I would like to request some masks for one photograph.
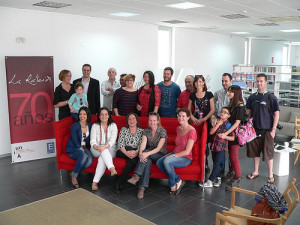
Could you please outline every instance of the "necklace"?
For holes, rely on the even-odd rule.
[[[101,146],[102,138],[102,126],[100,123],[100,144]],[[108,144],[107,143],[107,132],[103,132],[105,133],[105,141],[104,145]],[[107,127],[107,129],[108,129],[108,128]]]
[[[84,127],[80,122],[81,129],[82,127],[83,129],[87,127],[87,123]]]

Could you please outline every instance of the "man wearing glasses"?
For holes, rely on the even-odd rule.
[[[91,65],[88,64],[84,64],[82,67],[82,74],[83,74],[82,78],[77,79],[73,81],[74,86],[78,81],[82,83],[84,87],[84,93],[87,95],[88,105],[89,103],[88,107],[91,113],[91,114],[95,114],[99,111],[100,105],[100,84],[98,80],[90,77],[91,69]]]
[[[263,157],[263,161],[266,161],[268,168],[268,183],[274,183],[275,180],[273,176],[273,164],[274,142],[275,133],[279,118],[279,106],[278,101],[275,95],[267,91],[267,76],[264,74],[258,74],[256,79],[257,85],[257,92],[249,96],[246,106],[249,117],[253,117],[253,124],[256,131],[257,136],[254,140],[247,144],[247,156],[254,159],[254,170],[251,174],[247,175],[247,179],[253,180],[259,176],[259,171],[260,154],[262,153]]]

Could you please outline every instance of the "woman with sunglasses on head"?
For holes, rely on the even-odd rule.
[[[118,157],[126,159],[126,164],[121,174],[118,179],[116,179],[114,187],[117,194],[120,190],[120,185],[125,182],[127,181],[129,175],[137,164],[138,160],[139,148],[141,144],[142,138],[143,130],[140,125],[139,120],[139,119],[136,113],[129,113],[126,117],[126,127],[121,128],[121,130],[119,134],[118,145],[118,150],[116,154],[117,156]]]
[[[145,71],[143,75],[143,79],[145,83],[145,85],[139,88],[138,93],[138,98],[139,96],[138,102],[137,109],[142,117],[147,117],[149,113],[149,112],[153,112],[157,113],[160,105],[161,97],[161,93],[160,89],[158,85],[154,85],[155,81],[155,79],[154,74],[150,71]]]
[[[227,131],[222,134],[218,134],[220,138],[226,138],[230,133],[235,131],[235,130],[239,125],[242,121],[245,121],[246,110],[244,104],[242,95],[242,91],[240,87],[236,85],[233,85],[228,88],[228,96],[230,100],[229,107],[231,116],[229,119],[230,124],[231,122],[231,127]],[[229,146],[228,148],[230,160],[232,167],[233,172],[234,171],[235,175],[232,179],[230,184],[226,186],[226,190],[230,191],[233,187],[238,187],[240,186],[240,182],[242,178],[241,173],[241,169],[239,160],[238,155],[239,146],[236,136],[233,141],[229,141]]]
[[[90,142],[91,120],[91,115],[89,109],[86,107],[81,107],[78,112],[78,122],[73,123],[71,127],[71,135],[67,143],[66,148],[66,152],[68,156],[76,161],[72,175],[72,184],[75,189],[79,188],[78,182],[77,178],[79,173],[90,166],[93,160],[93,156],[89,149]]]
[[[153,113],[149,113],[148,123],[149,127],[143,131],[142,142],[140,147],[139,156],[139,160],[135,170],[134,174],[131,179],[128,180],[128,182],[134,185],[139,181],[139,190],[137,196],[141,200],[144,196],[144,191],[146,187],[148,187],[150,176],[150,170],[153,162],[157,162],[156,161],[167,153],[166,145],[167,143],[167,133],[165,129],[161,126],[160,121],[160,117],[158,113],[151,112]]]
[[[112,119],[107,107],[103,107],[99,109],[98,119],[93,125],[91,131],[91,151],[94,157],[98,158],[98,161],[96,170],[92,185],[92,190],[98,190],[98,184],[105,171],[107,167],[110,172],[112,177],[117,174],[115,167],[113,163],[113,159],[116,155],[116,141],[118,133],[118,129],[115,123]]]
[[[193,87],[194,91],[190,93],[188,108],[190,110],[192,110],[192,106],[194,107],[194,111],[191,117],[192,120],[195,125],[199,125],[206,121],[207,123],[208,130],[212,129],[211,118],[215,110],[215,107],[214,100],[212,92],[208,91],[207,92],[207,87],[204,76],[202,75],[196,75],[193,83]],[[206,164],[205,171],[206,173],[210,173],[210,171],[207,158],[209,154],[209,150],[207,146],[206,151]],[[210,136],[208,131],[207,143],[211,142],[210,141]]]
[[[178,121],[180,125],[177,128],[177,135],[175,141],[175,146],[174,151],[164,156],[157,160],[156,164],[161,171],[166,174],[169,178],[169,184],[171,189],[170,192],[172,194],[178,194],[181,190],[185,183],[175,172],[174,168],[179,168],[186,167],[192,163],[192,149],[194,144],[197,140],[197,134],[195,128],[192,126],[190,124],[191,113],[189,109],[181,108],[178,112]]]

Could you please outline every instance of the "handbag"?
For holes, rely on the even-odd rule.
[[[238,141],[239,145],[242,146],[256,138],[256,132],[253,126],[253,124],[252,122],[253,118],[252,118],[248,120],[243,124],[240,123],[238,127],[236,128],[235,133],[236,136]]]
[[[251,215],[252,216],[268,219],[273,219],[280,218],[280,214],[278,210],[275,210],[270,207],[265,198],[260,202],[257,202],[255,206],[252,208]],[[272,224],[261,222],[250,220],[248,220],[248,225],[272,225]]]

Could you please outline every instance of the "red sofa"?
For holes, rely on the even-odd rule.
[[[194,127],[197,129],[198,137],[197,141],[192,149],[193,153],[193,161],[188,167],[175,169],[176,173],[184,180],[195,180],[203,182],[204,181],[205,167],[204,169],[205,158],[205,154],[207,131],[207,126],[205,122],[203,125]],[[65,147],[70,136],[70,128],[73,122],[73,117],[69,117],[59,121],[54,122],[55,134],[56,141],[57,161],[57,166],[58,170],[67,170],[72,171],[74,167],[75,161],[69,157],[65,151]],[[161,121],[162,125],[167,131],[168,138],[167,141],[167,151],[171,152],[174,148],[176,133],[176,127],[179,126],[178,120],[174,118],[162,118]],[[119,175],[125,166],[126,160],[121,158],[116,157],[113,161],[117,171]],[[153,164],[151,170],[152,178],[168,178],[165,174],[161,172],[155,164]],[[126,123],[125,117],[119,116],[121,117],[113,116],[113,119],[117,125],[119,131]],[[97,165],[97,160],[98,159],[94,158],[92,165],[88,168],[83,171],[87,172],[94,173]],[[148,117],[140,117],[140,123],[143,129],[144,128],[148,127]],[[96,116],[92,115],[92,122],[96,121]],[[109,173],[108,169],[105,173]]]

